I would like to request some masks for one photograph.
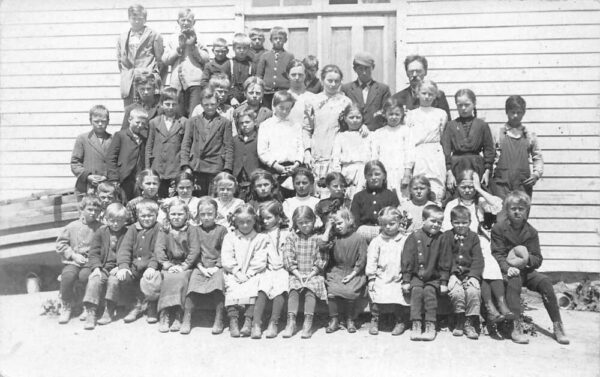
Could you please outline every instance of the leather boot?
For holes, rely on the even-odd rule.
[[[338,317],[336,316],[330,318],[328,325],[326,329],[326,333],[332,333],[338,330],[339,330],[340,326]]]
[[[245,320],[241,330],[240,331],[240,336],[245,337],[247,337],[251,335],[251,333],[252,319],[248,317],[245,317]]]
[[[191,331],[191,326],[192,314],[193,310],[190,308],[185,308],[184,310],[183,317],[180,330],[179,329],[180,334],[188,335]]]
[[[436,335],[436,323],[432,321],[426,321],[425,328],[425,330],[422,336],[421,335],[421,340],[426,341],[432,341],[435,339]]]
[[[106,325],[112,322],[114,318],[115,305],[114,302],[110,301],[111,300],[106,300],[106,305],[102,316],[97,322],[98,325]]]
[[[277,337],[278,333],[278,322],[272,319],[269,322],[269,324],[265,334],[266,338],[270,338],[269,339]]]
[[[261,324],[257,321],[253,321],[253,322],[251,326],[251,332],[250,337],[253,339],[261,339],[262,335],[262,331]]]
[[[371,319],[371,322],[369,330],[369,334],[374,335],[378,335],[379,331],[379,317],[373,315]]]
[[[410,338],[413,341],[420,341],[422,336],[422,324],[420,320],[413,320],[412,323]]]
[[[94,305],[90,305],[90,306],[85,308],[86,315],[86,319],[84,325],[84,329],[87,330],[92,330],[95,328],[96,322],[96,306]]]
[[[513,320],[517,317],[516,316],[508,307],[505,300],[505,296],[500,296],[502,297],[498,297],[497,302],[498,300],[498,309],[502,315],[503,315],[506,320]]]
[[[182,312],[181,308],[177,307],[173,307],[175,308],[172,308],[172,313],[173,321],[170,327],[170,331],[172,332],[176,332],[180,331],[181,328]]]
[[[346,327],[348,332],[351,333],[355,333],[357,330],[354,319],[350,317],[347,318]]]
[[[224,330],[223,315],[223,310],[221,309],[217,309],[216,312],[214,321],[211,333],[215,335],[221,334]]]
[[[511,337],[512,341],[518,344],[527,344],[529,343],[529,339],[527,337],[523,332],[522,324],[520,319],[516,319],[513,321],[513,325],[511,333]]]
[[[496,309],[496,307],[494,304],[492,298],[484,303],[487,313],[487,317],[486,315],[487,322],[492,323],[497,323],[502,321],[506,318]]]
[[[137,301],[135,305],[123,319],[125,323],[130,323],[135,321],[139,318],[142,313],[142,303],[141,301]]]
[[[464,328],[464,332],[467,338],[471,339],[476,340],[479,338],[479,334],[477,332],[475,327],[476,321],[477,316],[467,316],[466,319]]]
[[[229,326],[230,336],[236,338],[240,337],[240,333],[238,321],[238,317],[236,316],[230,316],[230,322]]]
[[[395,325],[391,333],[392,336],[398,336],[403,334],[406,330],[406,324],[403,320],[399,320]]]
[[[308,339],[312,337],[313,314],[305,314],[304,317],[304,322],[303,322],[301,338],[304,339]],[[295,320],[294,318],[294,322],[295,324]]]
[[[565,333],[563,323],[559,321],[560,322],[553,322],[554,335],[558,343],[566,345],[570,344],[570,342]]]
[[[282,334],[283,338],[289,338],[293,336],[296,330],[296,314],[292,313],[288,313],[287,322],[286,321],[286,326]],[[306,314],[305,316],[305,322],[306,320]]]
[[[147,304],[147,310],[146,315],[147,313],[147,317],[146,319],[147,323],[152,324],[158,322],[157,307],[157,301],[149,301]]]
[[[168,308],[160,311],[159,316],[159,324],[158,331],[162,333],[165,333],[169,331],[169,325],[170,319],[169,310]]]
[[[455,326],[453,331],[452,334],[457,337],[463,336],[464,333],[465,315],[464,313],[459,313],[455,314]]]
[[[59,319],[59,324],[65,324],[69,322],[71,316],[72,310],[72,308],[71,303],[66,301],[62,301],[61,309]]]

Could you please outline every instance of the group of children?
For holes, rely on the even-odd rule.
[[[294,336],[300,301],[304,299],[302,338],[311,338],[317,301],[326,301],[330,317],[326,332],[331,333],[343,326],[352,334],[357,328],[356,320],[363,302],[370,301],[371,321],[369,332],[376,336],[383,312],[394,312],[393,336],[410,328],[412,340],[434,340],[439,315],[453,314],[453,335],[478,339],[481,313],[488,325],[505,322],[511,325],[510,337],[517,343],[527,343],[520,317],[520,286],[541,292],[559,343],[568,344],[550,279],[536,271],[542,261],[537,232],[528,222],[532,187],[541,176],[543,164],[536,137],[521,124],[527,106],[519,95],[506,99],[507,122],[495,141],[488,125],[477,117],[475,93],[465,88],[454,95],[459,118],[448,121],[446,111],[433,106],[438,94],[437,84],[422,78],[416,87],[419,106],[405,113],[405,104],[371,77],[375,61],[369,53],[358,53],[353,61],[358,80],[342,86],[343,73],[336,65],[326,65],[315,83],[314,56],[299,61],[283,48],[288,36],[282,27],[271,29],[272,51],[265,51],[261,31],[234,35],[234,59],[227,59],[227,41],[215,40],[212,61],[193,31],[194,17],[189,8],[178,13],[181,34],[162,51],[161,40],[145,27],[146,11],[139,5],[128,10],[132,29],[120,39],[122,75],[130,68],[132,99],[122,129],[113,136],[106,132],[110,112],[101,104],[90,109],[91,132],[78,136],[71,161],[81,199],[81,219],[66,226],[56,245],[65,265],[61,278],[62,311],[59,322],[67,323],[83,294],[85,329],[114,321],[116,306],[129,307],[124,322],[133,322],[145,312],[149,323],[159,322],[159,330],[190,333],[194,308],[210,306],[216,310],[212,334],[223,333],[226,312],[231,336],[262,337],[264,317],[269,317],[265,337],[276,338],[285,306],[288,318],[282,337]],[[155,62],[147,73],[126,57],[142,47],[147,55],[154,46]],[[160,90],[161,70],[170,72],[170,84]],[[427,62],[423,57],[410,56],[405,63],[407,69],[414,60]],[[530,156],[534,164],[533,175],[528,168]]]

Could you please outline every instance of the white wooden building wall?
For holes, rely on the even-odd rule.
[[[118,36],[129,28],[127,8],[136,1],[122,0],[2,0],[0,4],[0,192],[0,199],[25,196],[32,192],[73,187],[74,180],[69,167],[70,157],[76,135],[90,130],[88,111],[93,105],[104,104],[110,111],[109,132],[113,133],[120,129],[123,113],[123,103],[120,97],[118,69],[116,59],[116,45]],[[190,7],[195,14],[200,43],[208,45],[217,37],[224,37],[230,42],[234,32],[243,31],[242,20],[239,16],[237,0],[140,0],[148,12],[147,25],[162,34],[166,39],[179,29],[176,21],[179,8]]]
[[[487,120],[494,133],[505,121],[504,102],[507,96],[517,94],[524,96],[528,107],[524,120],[527,126],[538,134],[545,162],[544,178],[535,186],[531,222],[539,231],[545,261],[542,269],[553,271],[600,271],[600,192],[600,1],[417,1],[407,0],[407,16],[403,22],[398,16],[399,32],[399,57],[417,53],[427,56],[430,66],[428,75],[447,95],[453,117],[457,116],[453,96],[460,88],[470,88],[476,93],[478,116]]]
[[[522,94],[529,104],[525,122],[539,135],[546,164],[544,177],[535,188],[531,222],[539,229],[545,258],[544,269],[566,271],[600,271],[599,226],[600,210],[600,3],[592,0],[575,1],[431,1],[391,0],[398,4],[397,24],[398,88],[405,86],[401,61],[407,54],[419,53],[428,57],[430,64],[429,75],[446,93],[455,117],[452,94],[464,86],[473,89],[478,97],[478,113],[495,129],[505,121],[504,100],[509,94]],[[122,102],[119,96],[115,47],[118,34],[128,28],[127,11],[130,2],[117,0],[68,2],[58,0],[36,1],[4,0],[0,7],[1,38],[0,43],[0,199],[22,196],[36,191],[73,186],[73,180],[68,163],[74,138],[89,129],[87,112],[91,106],[102,102],[111,110],[111,133],[118,129],[122,119]],[[243,16],[238,14],[242,0],[147,0],[142,2],[148,10],[148,25],[166,35],[177,31],[175,21],[178,9],[187,5],[195,12],[201,41],[207,43],[219,35],[231,39],[233,32],[243,30]]]

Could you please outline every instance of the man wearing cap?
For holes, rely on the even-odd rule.
[[[419,107],[419,102],[417,92],[417,87],[427,74],[428,64],[427,60],[425,57],[418,55],[411,55],[406,57],[404,63],[405,69],[410,85],[408,87],[393,95],[393,97],[406,106],[407,110],[411,110]],[[449,106],[443,91],[438,90],[438,94],[431,106],[437,108],[444,110],[447,114],[449,121],[451,118]]]
[[[357,80],[342,85],[341,91],[360,107],[363,117],[363,121],[370,131],[374,131],[383,126],[378,117],[375,117],[375,113],[382,109],[384,103],[389,98],[391,94],[388,86],[372,79],[372,74],[375,64],[373,56],[367,52],[358,52],[353,59],[353,69],[357,75]]]

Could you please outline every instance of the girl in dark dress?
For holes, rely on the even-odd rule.
[[[355,232],[354,219],[351,212],[345,207],[332,214],[331,220],[333,224],[335,235],[333,239],[333,246],[330,252],[330,263],[326,272],[326,282],[328,297],[328,304],[330,320],[325,332],[332,333],[339,329],[339,306],[345,307],[346,322],[346,327],[349,333],[356,333],[355,319],[356,315],[355,302],[358,298],[364,295],[364,289],[366,282],[365,270],[367,251],[367,244],[364,237]]]

